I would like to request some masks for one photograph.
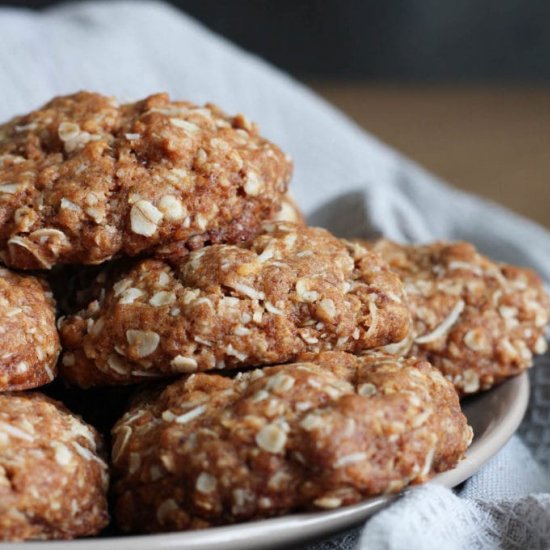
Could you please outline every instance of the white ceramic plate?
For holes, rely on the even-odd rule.
[[[355,525],[389,504],[396,496],[385,496],[367,500],[359,504],[332,511],[296,514],[278,518],[204,530],[170,534],[89,539],[67,542],[38,542],[7,545],[11,548],[49,550],[163,550],[174,549],[197,550],[249,550],[263,548],[288,547],[293,544],[332,533]],[[463,403],[464,411],[475,434],[473,442],[464,460],[454,469],[436,476],[432,481],[448,487],[455,487],[471,476],[507,442],[519,425],[525,413],[529,396],[529,381],[525,373],[484,394],[470,398]]]

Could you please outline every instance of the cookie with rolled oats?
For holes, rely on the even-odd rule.
[[[60,371],[69,382],[84,387],[101,384],[129,383],[152,378],[208,370],[283,363],[294,360],[299,353],[332,350],[358,352],[403,340],[409,329],[409,313],[400,281],[377,254],[333,236],[325,230],[281,222],[267,225],[265,233],[243,245],[215,245],[195,251],[171,264],[157,260],[144,260],[121,276],[84,310],[63,320],[60,327],[64,351]]]
[[[306,219],[295,200],[288,192],[283,198],[280,210],[273,216],[273,221],[289,222],[304,225],[306,225]]]
[[[367,497],[398,492],[408,485],[424,482],[434,474],[454,467],[472,440],[472,431],[460,409],[458,397],[451,383],[425,361],[375,354],[359,357],[340,352],[304,355],[303,362],[249,371],[230,378],[205,372],[185,377],[168,386],[159,395],[142,397],[114,426],[112,455],[116,521],[123,532],[150,532],[188,530],[275,516],[302,510],[326,510],[356,503]]]
[[[38,393],[9,393],[0,395],[0,541],[17,541],[33,539],[66,539],[97,534],[108,523],[107,494],[108,474],[107,465],[101,456],[102,442],[96,431],[67,410],[63,405]]]
[[[60,351],[60,346],[55,317],[55,304],[50,289],[42,279],[33,276],[18,274],[4,268],[0,268],[0,391],[17,390],[33,388],[49,383],[55,378],[57,357]]]
[[[485,390],[532,365],[534,354],[544,353],[547,348],[545,334],[550,312],[550,302],[540,279],[532,270],[495,262],[477,252],[473,245],[462,242],[450,243],[440,242],[424,245],[401,245],[385,240],[371,244],[373,250],[379,253],[402,279],[405,286],[413,317],[412,332],[401,344],[389,346],[389,351],[422,357],[429,361],[450,379],[461,394],[470,394]]]
[[[64,265],[56,266],[47,273],[48,279],[54,293],[59,310],[64,315],[74,313],[88,304],[101,294],[102,289],[106,287],[107,280],[119,274],[126,268],[132,264],[132,258],[122,258],[107,264],[93,266],[71,265]],[[285,221],[302,225],[306,224],[305,218],[292,196],[288,192],[282,199],[280,210],[273,216],[271,221]]]
[[[82,92],[73,95],[55,98],[39,109],[0,126],[0,250],[4,264],[21,269],[49,269],[58,264],[98,264],[118,255],[134,256],[161,247],[164,254],[171,254],[170,244],[174,242],[178,254],[206,243],[237,242],[254,235],[262,222],[272,217],[279,207],[291,173],[291,160],[277,147],[260,136],[255,125],[242,115],[230,117],[212,104],[200,107],[186,101],[171,101],[166,94],[156,94],[136,103],[122,104],[96,93]]]

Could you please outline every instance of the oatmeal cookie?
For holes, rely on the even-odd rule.
[[[51,382],[55,378],[57,358],[60,350],[59,338],[55,322],[55,305],[49,288],[45,282],[34,276],[17,274],[4,268],[0,269],[0,391],[17,390],[37,387]]]
[[[38,393],[16,394],[0,394],[0,540],[7,541],[35,539],[66,539],[97,534],[108,522],[108,516],[106,496],[108,479],[106,464],[100,455],[102,443],[96,431],[72,414],[59,403]]]
[[[288,193],[283,197],[280,210],[273,216],[273,221],[278,221],[295,223],[297,224],[306,225],[306,221],[305,217],[301,211],[293,197]]]
[[[385,240],[372,243],[372,249],[381,254],[402,279],[405,286],[413,317],[412,332],[400,345],[392,346],[387,350],[424,358],[429,361],[449,378],[461,394],[470,394],[485,390],[532,365],[533,355],[546,352],[545,329],[550,315],[550,302],[539,277],[529,269],[494,262],[478,253],[472,245],[464,242],[449,243],[441,242],[425,245],[401,245]]]
[[[95,299],[100,297],[101,293],[111,279],[121,274],[135,263],[135,259],[129,258],[121,258],[105,264],[92,266],[74,265],[60,265],[53,268],[46,275],[54,293],[59,310],[63,315],[72,314],[85,307]],[[282,198],[281,209],[273,216],[272,221],[286,221],[306,226],[306,220],[293,198],[288,193]],[[163,256],[157,252],[156,257]]]
[[[206,243],[237,242],[254,235],[262,222],[272,217],[279,207],[291,173],[291,160],[277,147],[259,136],[257,128],[242,115],[231,117],[212,104],[200,107],[189,102],[171,101],[166,94],[156,94],[136,103],[120,104],[113,99],[95,93],[82,92],[69,96],[55,98],[38,110],[16,118],[0,127],[0,250],[4,264],[21,269],[49,269],[58,264],[99,264],[119,254],[133,256],[160,247],[169,248],[174,242],[178,252],[199,247]]]
[[[472,432],[460,408],[458,397],[452,385],[426,361],[375,354],[359,357],[340,352],[305,355],[304,362],[249,371],[232,378],[209,373],[194,374],[169,385],[160,395],[144,397],[120,419],[113,429],[112,459],[114,470],[115,515],[119,526],[124,532],[148,532],[186,530],[276,516],[299,510],[332,509],[355,503],[369,496],[398,492],[409,484],[424,482],[435,473],[454,467],[472,440]]]
[[[379,256],[359,246],[338,239],[323,229],[303,227],[288,223],[268,224],[265,233],[246,245],[216,245],[194,251],[171,266],[158,260],[145,260],[121,277],[85,310],[62,321],[60,327],[64,353],[61,370],[68,382],[84,387],[100,384],[128,383],[150,378],[206,370],[277,364],[293,360],[300,352],[334,350],[357,352],[399,341],[408,333],[409,315],[400,281]]]

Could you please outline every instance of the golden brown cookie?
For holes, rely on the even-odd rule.
[[[242,115],[231,117],[212,104],[200,107],[188,102],[170,100],[166,94],[156,94],[136,103],[120,104],[113,99],[86,91],[69,96],[56,98],[37,110],[0,126],[0,249],[3,261],[10,266],[23,269],[48,269],[63,263],[97,264],[120,254],[133,256],[162,246],[164,254],[173,254],[171,242],[179,254],[207,243],[238,242],[255,234],[261,224],[278,210],[291,173],[291,161],[276,146],[259,136],[257,128]]]
[[[143,397],[115,424],[113,449],[115,512],[118,525],[124,532],[149,532],[186,530],[276,516],[299,510],[338,508],[375,495],[397,492],[411,483],[423,483],[435,473],[452,468],[463,455],[473,435],[460,408],[458,397],[452,385],[425,361],[375,354],[359,357],[339,352],[326,352],[318,356],[310,354],[305,362],[249,371],[230,378],[204,372],[183,378],[167,387],[160,395]]]
[[[108,480],[107,466],[100,454],[102,445],[100,438],[96,431],[72,414],[59,403],[38,393],[0,394],[0,541],[16,541],[34,539],[67,539],[96,534],[109,522],[106,496]]]
[[[0,267],[0,391],[17,390],[33,388],[49,383],[55,378],[57,358],[60,350],[59,338],[55,322],[55,306],[50,289],[42,279],[28,275],[21,275]]]
[[[289,192],[283,198],[280,209],[273,218],[273,221],[289,222],[304,225],[306,225],[306,220],[298,205]]]
[[[133,261],[127,257],[101,265],[94,266],[70,265],[60,265],[47,272],[48,280],[52,288],[60,312],[64,315],[74,313],[98,297],[107,284],[107,279],[116,276],[132,265]],[[285,221],[302,225],[306,225],[306,220],[294,199],[288,193],[283,196],[280,210],[273,216],[272,221]],[[99,274],[101,279],[96,280]]]
[[[507,378],[521,372],[532,364],[534,354],[544,353],[547,348],[545,329],[550,315],[550,302],[539,277],[529,269],[494,262],[480,254],[471,244],[438,242],[426,245],[401,245],[385,240],[372,243],[372,249],[381,254],[403,281],[413,316],[412,333],[400,345],[392,346],[387,350],[424,358],[429,361],[450,379],[461,394],[470,394],[487,389]]]
[[[246,245],[221,245],[206,247],[181,258],[173,267],[161,261],[145,260],[112,283],[85,310],[62,321],[60,330],[65,351],[61,367],[63,375],[69,382],[84,387],[100,384],[128,383],[152,378],[199,371],[281,363],[293,360],[302,352],[332,350],[358,352],[401,340],[409,330],[409,314],[399,279],[375,253],[336,238],[323,229],[309,228],[287,223],[268,224],[265,233]]]

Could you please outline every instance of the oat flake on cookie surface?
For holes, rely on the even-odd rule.
[[[405,286],[413,318],[412,331],[402,343],[389,347],[388,351],[421,357],[429,361],[449,378],[461,394],[470,394],[487,389],[511,376],[516,375],[532,365],[534,355],[543,353],[548,349],[545,335],[550,313],[550,302],[541,280],[532,270],[495,262],[477,252],[473,245],[462,242],[440,242],[424,245],[400,245],[384,239],[374,243],[364,243],[383,257],[401,278]]]
[[[193,529],[270,517],[301,510],[328,510],[355,503],[369,496],[397,492],[408,485],[425,481],[436,473],[454,467],[470,443],[473,433],[460,409],[459,399],[451,383],[425,361],[375,354],[359,357],[340,352],[303,355],[301,362],[249,371],[230,378],[204,372],[180,379],[157,394],[141,396],[114,427],[112,452],[116,521],[125,532],[151,532]]]
[[[283,198],[281,204],[281,209],[276,213],[272,219],[272,221],[284,221],[303,225],[307,225],[305,216],[299,207],[297,203],[290,193],[287,193]]]
[[[102,440],[96,431],[70,412],[60,403],[38,393],[0,393],[0,540],[9,541],[37,539],[66,539],[97,534],[109,521],[107,501],[108,468],[102,456]]]
[[[400,341],[409,331],[409,313],[400,281],[379,256],[358,245],[338,239],[325,230],[281,222],[267,225],[263,234],[243,245],[215,245],[195,251],[171,264],[156,260],[144,260],[111,282],[86,309],[65,319],[60,325],[64,351],[60,369],[68,382],[85,387],[101,384],[117,384],[198,371],[276,364],[291,361],[300,353],[333,350],[358,352]]]
[[[39,387],[52,381],[56,374],[56,364],[60,348],[59,338],[55,322],[55,305],[50,289],[42,279],[33,276],[17,274],[0,266],[0,391],[17,390]]]
[[[0,126],[0,250],[3,261],[9,266],[24,269],[49,269],[58,263],[97,264],[117,255],[135,255],[161,247],[163,254],[180,254],[208,243],[240,241],[255,234],[261,222],[272,217],[279,208],[291,173],[291,160],[277,147],[258,135],[257,128],[242,115],[230,117],[212,104],[199,107],[189,102],[171,101],[166,94],[156,94],[136,103],[119,104],[114,99],[90,92],[81,92],[73,95],[55,98],[39,109]]]

